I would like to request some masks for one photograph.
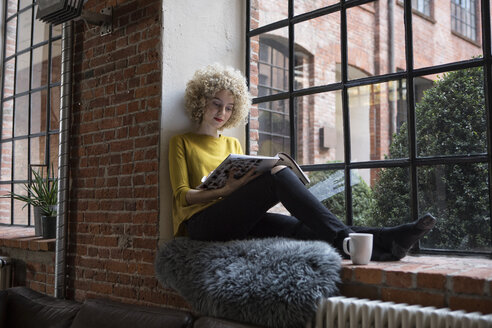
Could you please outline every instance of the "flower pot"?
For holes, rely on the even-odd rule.
[[[40,207],[33,206],[34,225],[35,231],[35,236],[42,236],[42,226],[41,215],[41,211]]]
[[[42,225],[42,236],[43,238],[48,239],[56,238],[56,221],[57,217],[55,216],[43,216],[41,217]]]

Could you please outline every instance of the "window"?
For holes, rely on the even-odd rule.
[[[462,38],[454,38],[452,42],[442,42],[441,36],[456,32],[442,15],[433,17],[433,22],[411,14],[416,11],[431,17],[433,2],[422,0],[405,1],[390,8],[377,0],[329,1],[314,5],[310,0],[259,1],[249,0],[247,26],[247,72],[253,103],[247,130],[249,153],[273,154],[281,150],[290,153],[310,176],[312,191],[319,200],[349,225],[390,226],[408,222],[427,212],[433,213],[438,219],[436,227],[418,246],[420,252],[475,254],[492,254],[491,204],[489,181],[492,175],[489,169],[492,159],[486,140],[491,135],[489,119],[492,106],[486,95],[492,94],[492,82],[484,83],[491,70],[490,38],[481,44],[481,15],[490,22],[490,11],[485,1],[475,3],[453,0],[451,6],[439,8],[448,11],[449,17],[466,7],[475,15],[461,20],[473,26],[474,44]]]
[[[417,11],[427,16],[431,16],[431,0],[412,0],[412,8]]]
[[[457,33],[466,37],[474,41],[478,40],[477,39],[476,13],[476,0],[451,0],[451,20],[452,30]]]
[[[2,80],[0,106],[1,124],[0,145],[1,156],[0,177],[0,195],[8,192],[23,193],[23,184],[31,180],[30,171],[42,168],[49,170],[54,169],[57,173],[58,136],[59,118],[61,52],[61,26],[53,27],[35,19],[36,7],[33,0],[8,0],[1,3],[3,15],[0,20],[2,25],[4,45],[1,64]],[[32,209],[23,207],[23,203],[0,197],[0,224],[32,225]]]
[[[288,60],[288,45],[285,39],[267,35],[260,38],[259,47],[258,78],[259,76],[258,91],[258,96],[266,96],[288,91],[288,73],[289,69]],[[258,109],[259,114],[258,119],[259,123],[258,136],[259,149],[258,154],[263,155],[274,155],[279,152],[288,152],[290,148],[290,136],[289,127],[290,123],[288,103],[284,101],[279,101],[259,104]],[[294,82],[297,88],[301,89],[304,83],[309,83],[309,55],[298,48],[295,58],[295,78]],[[301,117],[298,119],[302,120],[302,113],[298,113]]]

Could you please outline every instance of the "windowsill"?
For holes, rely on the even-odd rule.
[[[398,303],[417,304],[424,306],[433,306],[439,308],[450,308],[454,310],[464,310],[470,312],[479,311],[485,314],[492,313],[492,259],[432,256],[408,256],[400,261],[392,262],[372,262],[367,265],[352,265],[349,260],[344,260],[341,273],[343,282],[340,289],[344,296],[363,298],[376,299]]]
[[[55,251],[55,239],[44,239],[40,236],[35,236],[34,228],[4,226],[0,226],[0,247],[5,247],[22,249],[32,251]]]

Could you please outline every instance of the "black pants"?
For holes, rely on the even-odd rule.
[[[275,174],[265,173],[240,188],[226,198],[196,214],[186,221],[188,231],[190,238],[198,240],[215,241],[223,241],[256,237],[289,237],[304,240],[324,240],[334,245],[336,240],[341,240],[354,230],[344,224],[331,212],[317,200],[290,169],[285,168]],[[266,212],[280,201],[293,216],[284,215]]]

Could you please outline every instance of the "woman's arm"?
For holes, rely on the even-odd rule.
[[[235,171],[231,171],[224,187],[217,189],[204,190],[200,189],[190,189],[186,194],[186,200],[189,205],[206,202],[213,201],[222,197],[226,197],[240,187],[246,184],[253,179],[256,178],[255,171],[256,170],[252,169],[239,179],[234,178]]]

